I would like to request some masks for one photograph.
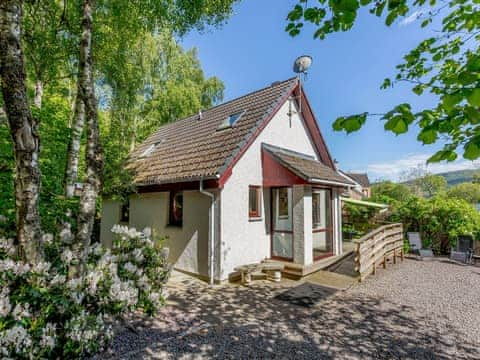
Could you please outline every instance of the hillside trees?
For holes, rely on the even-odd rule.
[[[392,110],[380,115],[384,122],[384,129],[400,135],[416,128],[411,125],[416,124],[420,128],[416,138],[424,144],[433,144],[442,138],[443,148],[430,157],[429,162],[452,161],[456,159],[458,150],[462,150],[464,159],[475,159],[480,157],[480,7],[478,0],[419,1],[411,2],[404,0],[393,1],[351,0],[329,2],[322,0],[311,2],[299,0],[289,14],[286,30],[292,36],[298,35],[304,28],[305,23],[313,26],[314,38],[323,39],[332,33],[350,30],[354,25],[359,11],[368,9],[370,13],[378,17],[384,17],[386,26],[391,26],[397,20],[410,14],[421,21],[421,27],[439,26],[441,30],[434,29],[429,36],[404,56],[403,62],[397,66],[397,73],[393,79],[386,78],[381,88],[387,89],[399,82],[411,84],[413,93],[419,96],[428,92],[439,99],[434,107],[413,111],[410,104],[404,103],[395,106]],[[337,118],[332,126],[335,130],[349,133],[360,129],[368,117],[374,114],[367,112]]]

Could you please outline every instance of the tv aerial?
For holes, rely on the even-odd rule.
[[[300,95],[298,96],[299,112],[302,112],[302,98],[301,94],[302,88],[302,80],[301,75],[303,75],[303,79],[305,82],[307,78],[308,70],[312,63],[312,57],[308,55],[304,55],[297,57],[293,65],[293,70],[297,75],[298,73],[298,78],[300,85],[299,87]],[[290,119],[290,123],[291,121],[291,114],[293,113],[291,109],[289,111]]]

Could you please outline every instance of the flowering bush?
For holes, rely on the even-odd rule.
[[[112,249],[108,249],[99,244],[94,244],[87,249],[87,259],[81,277],[68,279],[69,267],[76,265],[73,253],[58,240],[54,240],[52,236],[44,236],[46,262],[33,265],[25,263],[16,258],[16,250],[12,240],[0,238],[0,357],[27,358],[52,358],[83,357],[98,351],[106,345],[113,335],[111,324],[115,318],[137,309],[152,314],[163,304],[166,296],[163,286],[168,278],[170,267],[166,261],[166,253],[160,244],[152,241],[150,232],[147,228],[142,232],[116,225],[112,230],[116,236]]]

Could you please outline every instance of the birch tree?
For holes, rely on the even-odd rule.
[[[95,0],[83,0],[82,5],[82,33],[79,51],[78,84],[78,91],[77,96],[83,103],[85,110],[87,140],[86,157],[86,180],[83,185],[83,189],[80,198],[80,207],[77,222],[77,228],[76,241],[74,247],[78,259],[82,264],[84,255],[84,250],[89,246],[96,212],[96,199],[101,187],[101,177],[103,166],[103,161],[100,146],[100,139],[97,108],[97,103],[95,95],[93,75],[92,44],[93,14],[95,4]]]
[[[20,246],[21,255],[29,262],[35,263],[42,259],[41,228],[39,209],[40,175],[38,160],[39,154],[38,122],[32,115],[27,97],[26,78],[21,39],[22,1],[2,0],[0,4],[0,71],[2,92],[5,110],[14,147],[15,165],[15,189],[16,211],[17,241]]]

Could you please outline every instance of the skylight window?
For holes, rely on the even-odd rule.
[[[141,157],[145,157],[149,156],[160,143],[164,141],[162,140],[160,141],[158,141],[150,145],[145,149],[141,155]]]
[[[244,110],[237,112],[228,116],[220,125],[218,129],[219,130],[230,128],[236,124],[245,112],[247,110]]]

